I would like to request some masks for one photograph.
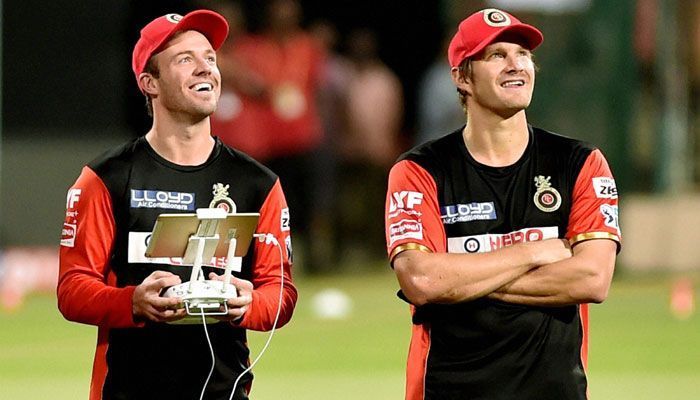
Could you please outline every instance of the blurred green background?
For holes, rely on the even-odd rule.
[[[252,394],[255,400],[271,400],[283,398],[288,400],[355,399],[380,400],[403,398],[404,372],[410,330],[409,307],[393,295],[398,287],[392,273],[385,266],[377,265],[377,271],[336,277],[302,277],[297,280],[300,296],[295,315],[289,325],[277,331],[268,350],[254,370],[256,376]],[[668,275],[646,275],[637,277],[620,276],[615,279],[607,302],[591,307],[589,374],[591,398],[599,400],[625,399],[646,400],[671,399],[683,400],[700,398],[700,318],[696,314],[685,320],[676,319],[669,311],[669,298],[675,277]],[[45,399],[62,400],[86,398],[95,340],[95,328],[65,322],[55,309],[55,299],[49,295],[31,295],[23,309],[13,314],[0,314],[0,399]],[[314,311],[313,300],[315,295],[328,288],[340,289],[350,297],[353,308],[345,319],[320,319]],[[254,332],[249,334],[253,356],[257,355],[268,334]]]

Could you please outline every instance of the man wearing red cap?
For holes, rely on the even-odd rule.
[[[587,302],[599,303],[606,299],[620,242],[615,181],[601,151],[588,144],[528,125],[525,110],[531,101],[536,71],[531,52],[544,40],[539,30],[496,8],[479,11],[461,22],[448,50],[452,77],[467,116],[464,128],[417,147],[401,156],[390,172],[386,208],[386,235],[389,256],[401,288],[399,296],[411,304],[413,327],[408,361],[406,399],[587,399],[586,367],[588,318]]]
[[[132,65],[139,88],[146,97],[153,124],[148,133],[99,157],[83,168],[81,175],[68,192],[66,217],[62,232],[58,289],[58,308],[68,320],[99,326],[89,399],[194,399],[229,399],[234,383],[248,365],[249,352],[246,343],[246,329],[271,330],[281,300],[278,325],[284,325],[291,317],[297,296],[291,277],[289,212],[279,180],[272,172],[244,154],[226,146],[210,132],[209,116],[216,108],[221,86],[221,77],[216,64],[216,52],[228,35],[228,25],[222,15],[199,9],[184,16],[170,14],[157,18],[144,27],[133,52]],[[186,280],[191,268],[177,262],[146,258],[144,252],[157,215],[164,213],[193,213],[197,208],[219,207],[231,212],[260,212],[257,232],[270,232],[288,247],[283,257],[284,273],[281,277],[279,254],[275,248],[255,241],[242,263],[242,270],[232,279],[239,296],[228,300],[228,313],[215,324],[208,325],[208,332],[214,351],[210,356],[202,325],[169,325],[187,315],[178,305],[181,299],[160,297],[161,290]],[[232,398],[247,399],[253,376],[248,373],[242,377]],[[212,269],[207,269],[208,279],[223,279]],[[279,292],[284,278],[282,300]]]

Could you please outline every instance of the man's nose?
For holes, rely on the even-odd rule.
[[[196,64],[197,68],[196,69],[195,74],[199,75],[202,74],[208,74],[212,72],[213,66],[206,58],[196,58]]]
[[[518,55],[512,54],[513,55],[508,55],[506,59],[507,61],[507,69],[510,71],[520,71],[524,69],[524,64],[525,62],[522,57]]]

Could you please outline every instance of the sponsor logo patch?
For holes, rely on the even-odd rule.
[[[448,238],[448,253],[485,253],[518,243],[526,242],[539,241],[558,237],[558,227],[554,226],[544,227],[526,228],[508,233],[502,234],[485,234],[479,235]]]
[[[131,208],[157,208],[173,210],[190,211],[195,209],[195,193],[176,192],[155,190],[139,189],[131,189],[131,197],[130,204]]]
[[[281,211],[280,221],[281,227],[281,231],[289,231],[290,229],[290,217],[289,208],[283,208]]]
[[[493,202],[472,202],[474,203],[462,204],[458,204],[441,207],[441,217],[443,224],[452,224],[462,222],[467,222],[477,220],[494,220],[497,218],[494,204]]]
[[[619,225],[618,210],[618,206],[614,205],[604,204],[600,206],[600,211],[604,219],[604,224],[609,227],[616,229],[619,233],[620,228]]]
[[[76,203],[79,201],[79,198],[81,194],[81,189],[73,188],[68,191],[67,195],[66,204],[66,209],[69,210],[74,208]]]
[[[597,198],[616,199],[618,198],[618,192],[616,186],[615,180],[610,177],[593,177],[592,180],[593,187],[595,191]]]
[[[75,247],[75,241],[78,221],[77,220],[79,212],[74,208],[79,201],[82,190],[78,188],[72,188],[67,192],[66,201],[66,207],[65,220],[62,227],[60,245],[66,247]]]
[[[412,210],[418,205],[422,204],[423,193],[411,191],[403,191],[399,192],[393,192],[391,196],[390,202],[390,206],[389,211],[394,212],[399,209],[408,210]]]
[[[62,229],[60,245],[66,247],[74,247],[77,227],[75,224],[64,223]]]
[[[390,245],[393,245],[396,241],[409,238],[421,240],[423,239],[423,234],[422,225],[419,221],[405,219],[390,225],[389,228]]]
[[[293,254],[292,241],[291,236],[287,236],[285,239],[285,245],[287,253],[287,257],[290,265],[293,263]]]

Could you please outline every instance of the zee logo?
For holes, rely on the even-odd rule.
[[[281,210],[280,223],[281,227],[281,231],[289,231],[290,229],[290,217],[289,208],[284,208]]]
[[[390,202],[390,212],[394,212],[398,209],[412,209],[416,206],[422,204],[423,194],[418,192],[410,191],[403,191],[399,192],[393,192]]]
[[[597,198],[618,199],[618,192],[616,186],[615,179],[608,177],[593,177],[592,180],[593,187]]]

